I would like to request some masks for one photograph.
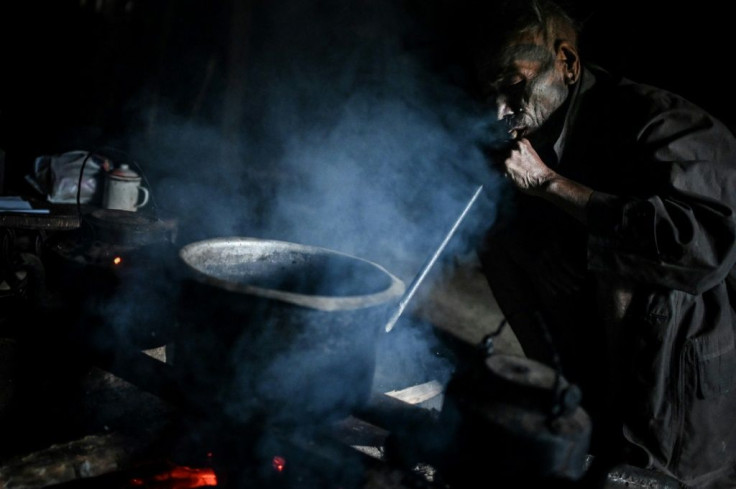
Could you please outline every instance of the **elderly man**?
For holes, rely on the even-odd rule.
[[[736,311],[736,139],[723,123],[676,94],[618,77],[581,61],[576,24],[558,5],[542,0],[524,0],[498,6],[496,13],[476,13],[475,64],[479,93],[495,102],[498,119],[508,123],[509,140],[502,150],[488,153],[513,189],[513,202],[505,202],[499,219],[491,226],[479,252],[491,290],[527,356],[549,363],[558,353],[565,375],[582,388],[584,405],[593,419],[592,454],[660,471],[694,488],[736,487]]]

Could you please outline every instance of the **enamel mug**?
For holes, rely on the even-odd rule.
[[[116,209],[134,212],[139,208],[147,204],[149,199],[149,190],[141,185],[142,178],[126,164],[122,164],[117,168],[113,169],[106,174],[105,184],[103,196],[103,207],[110,209]]]

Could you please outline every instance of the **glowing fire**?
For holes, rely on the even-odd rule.
[[[274,456],[272,460],[272,465],[274,469],[278,472],[282,472],[284,470],[286,462],[285,458],[280,456]]]
[[[121,264],[122,262],[122,258],[120,256],[116,256],[113,260],[113,264],[116,265],[116,266]]]
[[[165,471],[157,474],[147,479],[137,478],[130,479],[130,486],[140,486],[172,489],[191,489],[210,486],[217,486],[217,478],[213,469],[209,468],[193,468],[182,466],[177,466]]]

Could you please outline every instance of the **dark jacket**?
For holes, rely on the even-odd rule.
[[[726,126],[686,100],[664,90],[613,77],[598,68],[586,69],[570,104],[563,132],[549,158],[543,148],[537,148],[545,161],[559,173],[595,189],[588,206],[587,228],[547,202],[518,193],[491,229],[479,254],[494,295],[528,355],[547,361],[552,348],[539,340],[546,328],[551,334],[566,375],[583,387],[584,402],[598,426],[618,426],[627,445],[641,449],[647,464],[695,487],[736,487],[736,352],[734,344],[736,321],[736,139]],[[594,427],[594,437],[603,435],[602,444],[610,443],[609,432]],[[531,312],[540,312],[544,322],[531,320]]]

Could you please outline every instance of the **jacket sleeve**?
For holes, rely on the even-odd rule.
[[[636,165],[642,170],[636,174],[647,180],[650,191],[631,196],[594,192],[588,204],[588,268],[593,271],[610,272],[640,282],[678,289],[693,294],[699,294],[725,279],[736,262],[736,146],[733,135],[726,127],[701,112],[681,108],[658,114],[638,134],[635,152]]]

